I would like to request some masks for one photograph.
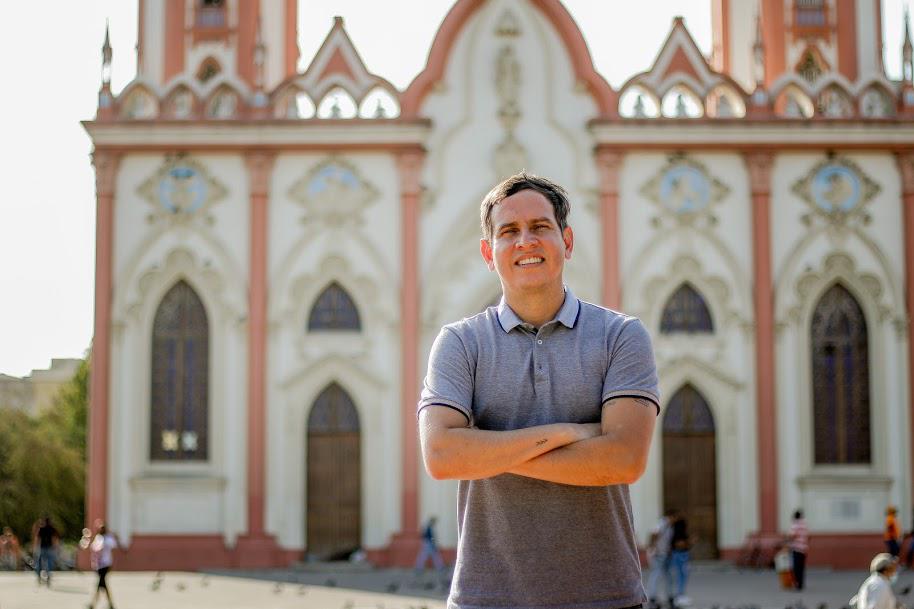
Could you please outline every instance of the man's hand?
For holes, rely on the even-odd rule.
[[[574,443],[594,438],[601,434],[599,423],[585,424],[561,423],[508,431],[491,431],[467,427],[466,417],[458,411],[448,407],[433,405],[424,408],[420,413],[420,438],[424,463],[429,474],[436,479],[461,479],[466,480],[487,478],[507,472],[514,467],[550,451]]]
[[[639,479],[645,469],[656,418],[656,407],[653,402],[639,398],[620,398],[607,401],[603,406],[601,429],[602,433],[598,436],[565,446],[539,456],[511,468],[510,473],[552,482],[582,486],[605,486],[615,484],[630,484]]]

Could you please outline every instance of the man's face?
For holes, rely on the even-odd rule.
[[[573,247],[573,234],[570,226],[561,231],[556,221],[552,204],[542,193],[528,189],[516,193],[502,200],[491,212],[493,230],[491,242],[483,239],[480,246],[482,256],[490,270],[494,270],[499,276],[505,291],[535,291],[557,285],[561,286],[564,260],[570,259]]]

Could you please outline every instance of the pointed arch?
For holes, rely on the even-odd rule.
[[[813,310],[810,328],[811,342],[814,437],[814,464],[867,464],[871,462],[869,366],[869,352],[867,325],[863,310],[850,291],[839,282],[826,289]]]
[[[338,330],[361,331],[361,323],[358,310],[351,296],[340,284],[335,281],[327,286],[318,296],[310,312],[308,322],[308,331],[323,330]]]
[[[674,291],[665,304],[661,317],[661,325],[660,330],[662,334],[683,333],[714,333],[714,325],[710,311],[703,297],[697,289],[689,282],[684,282]]]
[[[207,313],[199,296],[185,280],[180,279],[163,297],[155,313],[152,335],[150,427],[150,460],[204,460],[208,459],[209,327]]]
[[[379,86],[371,90],[361,102],[358,115],[362,118],[394,118],[399,116],[400,110],[398,102],[390,92]]]
[[[791,83],[786,86],[776,95],[775,99],[774,108],[777,115],[789,118],[809,118],[813,116],[815,112],[815,107],[810,97],[801,87],[794,83]]]
[[[349,92],[340,87],[336,87],[328,92],[323,98],[319,104],[317,110],[317,117],[325,119],[330,118],[355,118],[357,115],[357,106],[353,97]]]
[[[666,406],[662,427],[664,433],[696,433],[715,432],[714,416],[705,398],[692,384],[687,382],[677,390]]]
[[[141,85],[132,88],[126,95],[120,105],[122,117],[127,119],[142,120],[155,118],[158,113],[158,102],[157,98],[151,90]]]
[[[620,93],[618,111],[621,116],[625,118],[654,118],[660,115],[660,104],[659,100],[654,93],[640,85],[632,85]]]
[[[699,95],[694,90],[683,84],[677,84],[664,94],[661,103],[661,112],[663,116],[677,118],[699,118],[703,116],[704,110],[704,105]]]
[[[359,414],[351,397],[339,383],[333,381],[324,388],[315,400],[308,417],[307,425],[309,434],[323,433],[360,432]]]
[[[167,96],[164,103],[164,113],[168,118],[177,119],[186,119],[191,118],[195,111],[197,104],[196,97],[190,88],[183,84],[178,84]]]
[[[237,116],[239,109],[239,96],[230,86],[222,85],[212,95],[207,105],[206,113],[207,118],[220,119],[231,119]]]

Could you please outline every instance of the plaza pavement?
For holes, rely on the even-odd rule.
[[[375,570],[364,567],[358,570],[345,565],[339,568],[306,566],[300,569],[210,573],[167,572],[159,576],[153,572],[114,572],[108,577],[117,609],[444,609],[446,592],[430,571],[417,581],[410,570],[397,569]],[[843,607],[866,576],[865,572],[837,572],[813,569],[808,574],[808,589],[802,592],[780,591],[773,571],[740,571],[723,564],[696,565],[691,576],[688,591],[694,609],[782,609],[786,607],[814,609]],[[96,581],[94,574],[73,572],[55,573],[51,589],[37,587],[34,574],[0,572],[0,609],[85,609]],[[914,574],[907,572],[901,574],[899,587],[914,585]],[[914,604],[909,596],[900,599],[910,605]],[[98,607],[108,607],[102,600]]]

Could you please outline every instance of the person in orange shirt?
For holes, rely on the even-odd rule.
[[[886,511],[886,516],[884,538],[885,543],[888,553],[897,558],[900,552],[900,546],[899,539],[901,536],[897,521],[897,510],[895,506],[889,505]]]

